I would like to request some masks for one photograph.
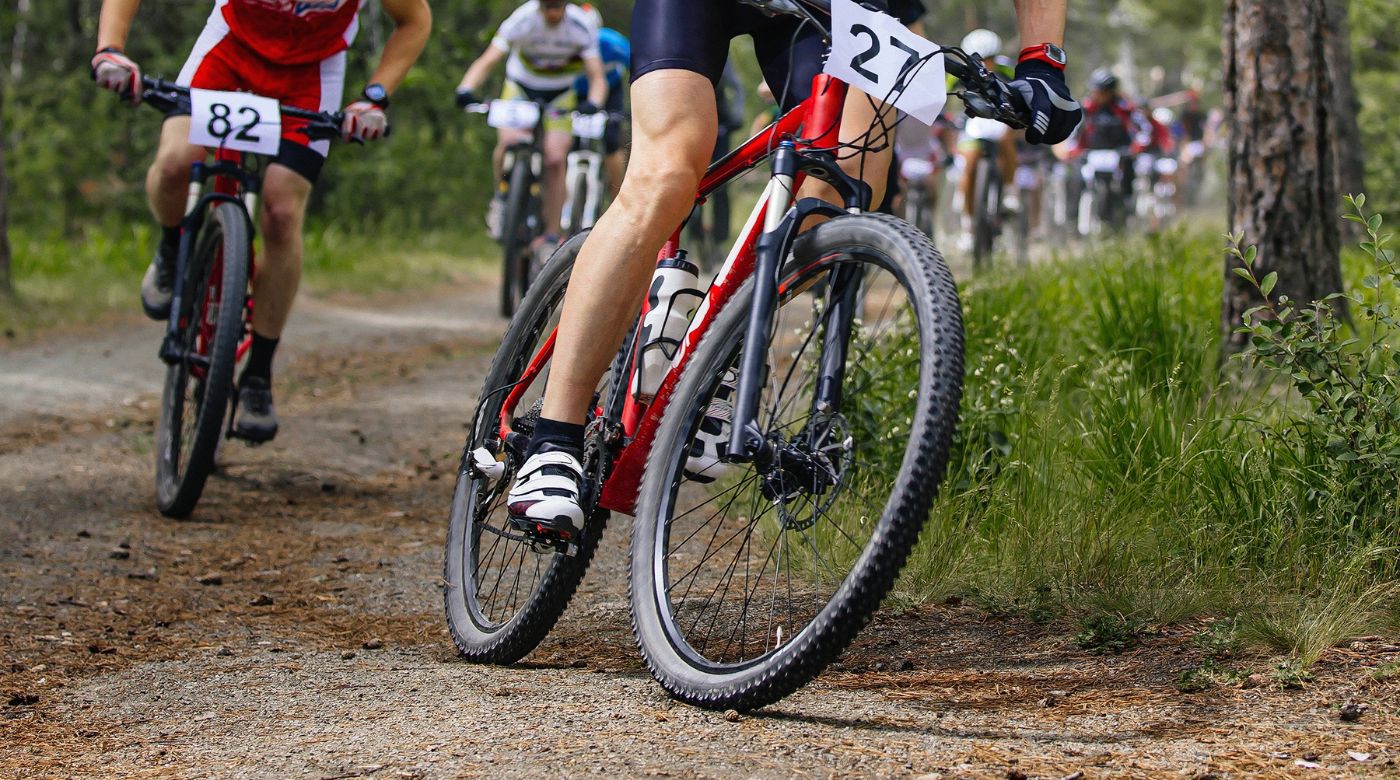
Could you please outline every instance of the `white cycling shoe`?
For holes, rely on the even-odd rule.
[[[519,530],[567,541],[575,540],[584,528],[585,521],[580,494],[584,471],[580,461],[571,453],[555,450],[538,453],[527,458],[517,474],[515,482],[507,497],[507,506],[511,522]]]
[[[726,475],[731,467],[724,461],[729,443],[733,412],[732,397],[737,385],[737,372],[731,367],[724,374],[720,384],[708,405],[690,449],[683,471],[684,477],[699,483],[711,483]]]

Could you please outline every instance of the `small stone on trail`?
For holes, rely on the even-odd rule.
[[[1358,722],[1367,709],[1369,705],[1348,700],[1341,707],[1339,711],[1339,718],[1344,722]]]
[[[137,572],[131,572],[127,574],[128,579],[137,580],[144,580],[153,581],[158,579],[157,571],[154,567],[145,571]]]
[[[332,482],[323,482],[321,485],[321,491],[325,493],[334,493],[337,489],[337,485]]]
[[[249,602],[251,606],[267,606],[271,605],[275,602],[272,597],[266,594],[261,594]]]
[[[1250,675],[1245,679],[1242,687],[1247,688],[1255,688],[1264,686],[1268,684],[1268,677],[1261,673],[1255,673]]]
[[[1320,754],[1314,751],[1309,751],[1304,753],[1302,757],[1305,761],[1309,761],[1314,762],[1320,760]]]
[[[196,577],[196,581],[200,584],[208,586],[218,586],[223,584],[223,579],[221,574],[212,572]]]
[[[1082,771],[1077,771],[1066,776],[1061,780],[1082,780],[1086,774]]]
[[[368,650],[378,650],[384,648],[384,643],[381,639],[376,638],[365,641],[362,645],[362,648]]]
[[[723,718],[728,722],[738,722],[741,718],[740,713],[736,710],[730,709],[730,710],[725,711]]]
[[[123,560],[131,558],[129,549],[119,547],[109,551],[109,557],[113,559]]]
[[[1006,776],[1007,780],[1029,780],[1029,776],[1024,772],[1018,769],[1008,769]]]
[[[229,657],[233,656],[233,651],[226,646],[222,646],[216,653],[217,656],[222,657]]]
[[[84,529],[78,531],[77,534],[78,538],[90,538],[92,535],[88,530]]]
[[[1363,752],[1348,750],[1347,755],[1354,760],[1360,762],[1364,762],[1370,760],[1372,754]]]
[[[356,656],[356,652],[352,650],[344,650],[340,656],[342,660],[353,660]]]

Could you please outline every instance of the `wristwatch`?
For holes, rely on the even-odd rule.
[[[379,83],[371,83],[365,87],[362,93],[363,98],[369,102],[374,104],[381,108],[388,108],[390,102],[387,91],[383,85]]]
[[[1042,43],[1022,49],[1019,58],[1019,62],[1025,62],[1029,60],[1039,60],[1047,63],[1063,71],[1067,63],[1067,58],[1063,49],[1052,43]]]

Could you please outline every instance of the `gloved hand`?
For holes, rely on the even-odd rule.
[[[574,110],[577,113],[581,115],[591,115],[599,112],[600,108],[589,100],[582,100]]]
[[[371,141],[380,139],[387,134],[389,124],[387,116],[383,108],[371,102],[362,100],[352,103],[344,109],[345,117],[342,127],[342,136],[345,141],[356,140]]]
[[[115,92],[128,99],[135,105],[141,103],[141,78],[139,66],[119,50],[111,47],[97,53],[91,61],[92,77],[99,87]]]
[[[1082,120],[1083,114],[1079,104],[1072,98],[1065,81],[1063,71],[1043,61],[1031,59],[1017,64],[1014,80],[1010,84],[1012,101],[1018,108],[1026,111],[1031,117],[1031,124],[1026,130],[1026,140],[1032,144],[1052,145],[1065,141]]]
[[[455,103],[458,108],[465,108],[471,105],[485,102],[471,90],[463,88],[458,88],[455,94]]]

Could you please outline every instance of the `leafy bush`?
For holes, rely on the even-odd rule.
[[[1170,236],[1101,247],[1089,256],[972,281],[963,291],[968,366],[960,427],[946,483],[899,585],[903,600],[930,602],[957,595],[1002,611],[1128,616],[1155,624],[1210,614],[1238,621],[1237,638],[1266,642],[1310,663],[1322,650],[1349,636],[1400,625],[1395,605],[1400,531],[1374,478],[1369,487],[1350,484],[1388,455],[1379,443],[1353,462],[1329,456],[1324,423],[1288,383],[1225,382],[1219,369],[1220,255],[1215,240]],[[907,377],[877,399],[858,398],[870,420],[895,419]],[[1365,436],[1380,436],[1387,423],[1373,432],[1358,418],[1349,418]],[[1376,394],[1383,391],[1382,363],[1375,362]],[[879,458],[896,457],[886,442],[879,447]]]

